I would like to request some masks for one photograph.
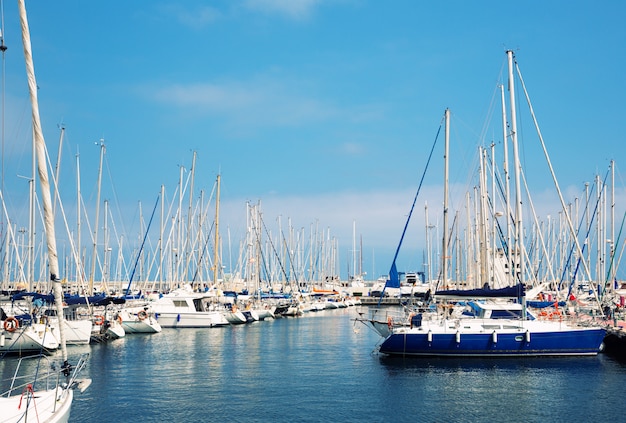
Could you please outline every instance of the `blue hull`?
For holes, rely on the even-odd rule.
[[[380,346],[380,352],[389,355],[418,356],[458,356],[495,357],[576,355],[595,355],[599,352],[606,330],[600,328],[596,329],[556,332],[548,332],[532,333],[529,338],[523,333],[499,333],[495,342],[492,333],[469,333],[461,334],[458,340],[456,333],[432,334],[430,343],[427,333],[397,333],[389,335]]]

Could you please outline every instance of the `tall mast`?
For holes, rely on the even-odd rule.
[[[53,286],[56,307],[59,324],[60,340],[64,365],[67,361],[67,354],[64,327],[62,297],[63,295],[59,270],[54,222],[54,214],[51,197],[51,193],[46,162],[46,147],[41,125],[38,105],[37,86],[34,69],[29,29],[24,0],[18,0],[22,33],[22,37],[26,68],[32,111],[32,121],[38,172],[40,181],[42,202],[44,214],[44,225],[46,235],[50,276]]]
[[[164,278],[163,273],[163,262],[164,258],[163,249],[163,242],[165,222],[165,208],[164,185],[161,185],[160,195],[161,197],[161,214],[159,236],[159,265],[158,272],[159,276],[158,280],[159,284],[159,291],[162,291],[163,287],[163,282]]]
[[[99,217],[100,200],[101,188],[102,172],[103,158],[106,149],[105,146],[104,139],[100,139],[100,154],[97,189],[96,210],[94,226],[93,246],[90,277],[89,280],[89,291],[88,295],[93,295],[93,290],[94,282],[96,265],[97,257],[97,248]]]
[[[511,241],[510,198],[510,178],[509,169],[508,146],[508,141],[507,120],[505,94],[504,89],[504,85],[500,85],[501,95],[502,118],[503,140],[503,169],[505,186],[504,211],[503,211],[506,223],[506,246],[505,251],[509,272],[505,276],[507,279],[505,285],[510,286],[513,280],[515,266],[512,260]]]
[[[218,174],[216,184],[216,201],[215,224],[215,234],[214,257],[214,266],[213,283],[217,286],[219,266],[221,266],[219,258],[219,212],[220,190],[220,174]]]
[[[449,109],[445,109],[445,136],[444,159],[444,192],[443,215],[443,231],[442,254],[442,283],[447,286],[447,265],[448,243],[448,233],[447,235],[448,227],[448,184],[449,178],[448,174],[449,148],[450,112]]]
[[[194,150],[192,157],[192,163],[189,177],[190,181],[188,210],[187,221],[187,226],[185,232],[184,256],[185,260],[185,266],[183,270],[183,275],[182,279],[187,282],[188,278],[188,272],[193,253],[191,243],[191,230],[193,214],[193,203],[195,175],[196,161],[197,154]],[[182,207],[181,212],[182,214]]]
[[[353,220],[353,243],[352,247],[353,251],[352,258],[353,258],[352,277],[353,281],[356,277],[357,272],[356,265],[356,222],[357,221]]]
[[[54,181],[55,181],[57,187],[59,186],[60,170],[61,161],[62,155],[62,151],[64,136],[65,128],[63,124],[59,124],[60,131],[59,146],[58,151],[57,160],[55,168],[55,177]],[[53,209],[56,213],[56,206],[57,198],[55,195],[54,200],[54,205]]]
[[[84,273],[83,264],[84,260],[82,259],[81,244],[81,214],[82,210],[81,203],[82,199],[81,194],[80,165],[79,154],[78,151],[75,157],[76,161],[77,197],[76,210],[76,225],[77,229],[76,242],[76,251],[78,258],[76,260],[76,281],[78,286],[84,287],[83,283],[84,281],[82,277]]]
[[[521,184],[521,164],[519,156],[518,140],[517,135],[516,110],[513,71],[513,51],[507,50],[508,64],[508,84],[510,101],[511,117],[511,130],[513,150],[513,157],[515,176],[516,202],[515,206],[515,239],[513,253],[514,261],[513,272],[519,272],[519,281],[523,286],[525,281],[524,269],[523,234],[522,207]]]

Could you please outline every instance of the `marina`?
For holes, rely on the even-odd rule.
[[[237,199],[245,221],[224,223],[221,170],[214,173],[214,185],[207,189],[197,150],[191,152],[191,166],[179,165],[173,188],[153,179],[151,206],[138,205],[135,216],[117,203],[114,185],[102,179],[109,171],[105,138],[96,142],[99,162],[81,173],[79,153],[72,168],[62,164],[65,126],[57,125],[60,133],[56,167],[52,165],[39,114],[39,96],[24,0],[17,0],[31,113],[32,147],[28,189],[13,187],[5,198],[4,129],[3,138],[0,239],[0,422],[189,421],[490,421],[606,420],[617,414],[626,367],[626,283],[620,269],[624,240],[618,169],[615,160],[583,186],[562,187],[552,164],[552,143],[546,143],[514,50],[506,49],[481,138],[472,138],[472,155],[455,135],[452,111],[446,107],[429,150],[420,138],[419,156],[403,179],[389,171],[384,186],[415,186],[414,197],[377,200],[386,213],[370,215],[368,230],[384,226],[384,238],[400,238],[385,273],[364,271],[363,239],[357,244],[356,218],[352,217],[351,247],[316,219],[306,228],[281,215],[267,215],[264,202]],[[90,198],[82,193],[81,176],[87,173],[98,178]],[[471,170],[451,184],[451,173],[471,162]],[[343,209],[332,202],[317,199],[330,212]],[[412,233],[411,218],[419,219],[419,234]],[[0,46],[4,60],[4,10]],[[369,208],[360,206],[350,213],[359,216]],[[209,87],[200,97],[221,91]],[[434,168],[440,182],[429,181]],[[332,173],[338,182],[346,175]],[[28,213],[17,204],[28,204]]]
[[[346,308],[306,314],[301,317],[276,319],[244,325],[196,329],[167,329],[151,335],[134,334],[103,344],[69,347],[70,357],[88,352],[90,356],[83,374],[94,381],[88,390],[75,394],[70,423],[102,421],[102,417],[122,422],[143,421],[185,421],[316,422],[321,421],[388,422],[391,408],[396,422],[480,421],[486,416],[495,421],[614,421],[626,371],[626,364],[604,353],[591,357],[475,359],[441,358],[404,359],[383,356],[374,351],[380,335],[354,319],[366,309]],[[0,372],[5,379],[15,358],[0,361]]]

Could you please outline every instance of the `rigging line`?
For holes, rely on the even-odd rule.
[[[271,238],[271,234],[268,230],[262,217],[259,217],[260,221],[268,236],[268,240],[271,247],[275,255],[278,259],[278,263],[281,270],[284,276],[285,276],[286,282],[290,283],[289,275],[287,273],[282,262],[274,244]],[[292,257],[291,257],[289,248],[287,248],[287,252],[290,262],[293,263]],[[281,235],[284,241],[284,235],[281,228]],[[296,277],[296,284],[297,282],[297,274]],[[285,243],[286,245],[286,240]]]
[[[258,223],[257,219],[263,220],[262,219],[255,205],[253,207],[257,215],[254,220],[250,215],[250,222],[254,227],[254,237],[256,240],[257,249],[255,250],[260,257],[262,264],[257,263],[258,271],[255,275],[256,279],[256,282],[260,285],[262,281],[261,276],[261,271],[264,272],[269,284],[273,283],[272,282],[272,274],[269,269],[265,254],[261,245],[261,235],[263,234],[258,232],[262,229],[258,227]],[[268,232],[268,237],[271,237],[269,233]],[[248,213],[250,210],[248,208]],[[288,283],[288,277],[287,280]]]
[[[210,227],[206,237],[206,241],[205,241],[199,257],[197,262],[196,269],[193,276],[191,281],[193,286],[196,280],[201,269],[201,265],[206,252],[207,252],[208,248],[209,241],[211,240],[213,233],[213,229],[215,225],[215,222],[213,222]],[[212,281],[216,287],[217,285],[217,280]]]
[[[117,192],[116,188],[111,171],[110,164],[107,156],[105,154],[104,162],[109,179],[110,183],[111,183],[110,188],[113,194],[113,197],[115,202],[116,210],[119,216],[123,216],[120,206],[119,198]],[[126,229],[126,223],[124,219],[120,219],[123,233],[130,233]]]
[[[149,230],[158,204],[159,202],[160,196],[159,194],[155,203],[148,225],[144,234],[143,240],[137,255],[135,263],[129,279],[129,283],[127,287],[125,295],[129,295],[132,282],[137,266],[139,262],[144,245],[146,240],[148,236]]]
[[[379,306],[384,294],[385,289],[387,286],[394,287],[399,287],[400,285],[398,274],[396,266],[396,261],[413,212],[420,191],[436,145],[445,117],[441,122],[436,134],[435,139],[431,148],[425,168],[423,173],[415,196],[399,242],[392,263],[390,270],[389,278],[386,282],[379,300]]]
[[[568,211],[557,179],[542,134],[531,102],[530,97],[521,74],[519,66],[516,61],[516,71],[526,99],[533,122],[544,153],[545,158],[548,166],[559,198],[566,222],[574,240],[577,251],[581,257],[582,253],[580,245],[575,233],[570,215]],[[592,280],[591,273],[587,265],[586,261],[583,260],[581,263],[588,279]]]
[[[598,206],[601,203],[602,195],[606,185],[606,179],[608,178],[610,171],[609,167],[602,184],[601,190],[599,190],[597,200],[594,207],[587,231],[585,235],[585,241],[583,245],[579,256],[576,265],[568,290],[567,299],[570,295],[580,266],[581,261],[584,262],[584,254],[586,247],[588,243],[589,233],[591,232],[592,224],[597,214]],[[573,254],[574,248],[574,244],[572,244],[567,262],[565,263],[563,272],[565,273],[568,264]],[[576,242],[578,234],[576,232],[574,241]],[[581,220],[580,226],[582,226],[582,218]],[[564,278],[562,276],[562,281]]]
[[[1,89],[2,93],[1,104],[2,108],[1,125],[1,154],[0,189],[4,192],[5,172],[5,131],[5,78],[6,70],[5,53],[7,48],[4,42],[4,2],[0,0],[0,50],[2,53],[2,85]]]
[[[610,276],[614,269],[613,264],[617,250],[617,249],[614,247],[618,245],[621,238],[622,231],[626,220],[626,213],[624,213],[617,238],[617,240],[614,240],[613,246],[613,251],[612,251],[610,260],[609,267],[605,281],[605,288],[604,292],[606,292],[606,286],[608,285]],[[614,276],[613,279],[616,280],[616,276]]]

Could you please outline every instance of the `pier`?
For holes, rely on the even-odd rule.
[[[395,297],[385,297],[381,299],[380,297],[366,296],[358,297],[361,302],[361,305],[374,306],[379,305],[401,305],[403,301],[407,301],[407,298]]]

